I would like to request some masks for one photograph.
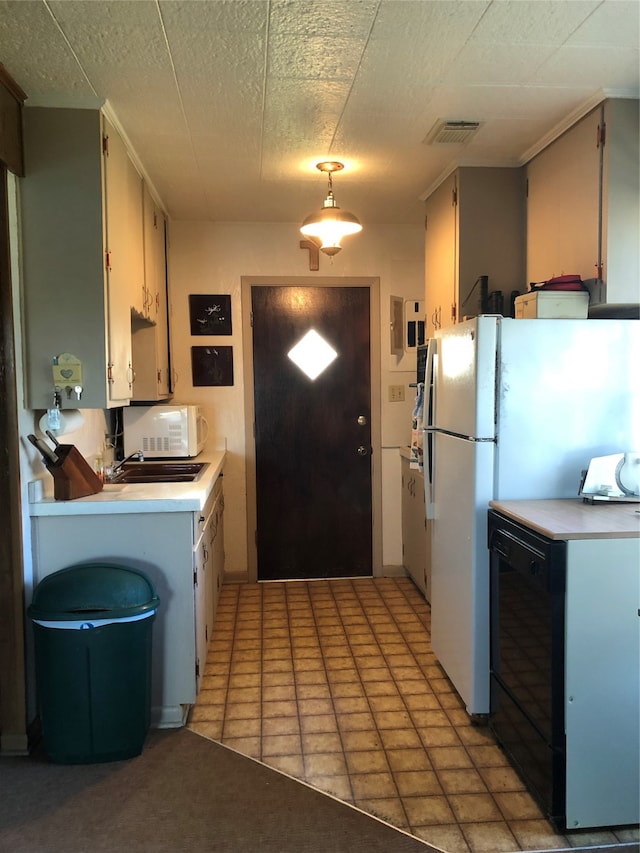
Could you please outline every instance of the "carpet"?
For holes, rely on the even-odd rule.
[[[151,731],[141,755],[128,761],[87,765],[54,765],[40,750],[29,758],[0,758],[0,852],[5,853],[117,853],[128,850],[155,853],[245,853],[397,853],[428,853],[435,848],[351,807],[236,752],[185,729]]]

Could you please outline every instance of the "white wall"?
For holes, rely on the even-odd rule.
[[[241,277],[274,276],[307,278],[372,276],[380,278],[381,381],[382,387],[383,566],[396,567],[402,564],[400,502],[401,491],[398,446],[410,443],[410,416],[416,392],[408,384],[415,381],[415,349],[401,358],[389,354],[390,295],[422,301],[424,290],[422,227],[407,226],[366,226],[361,234],[346,240],[343,250],[331,261],[321,253],[319,271],[309,271],[309,252],[299,248],[300,235],[296,224],[172,222],[169,229],[170,283],[170,304],[174,366],[177,373],[175,402],[203,404],[209,422],[212,448],[226,439],[228,459],[225,469],[225,536],[226,570],[231,573],[247,571],[247,528],[245,466],[245,413],[244,408],[242,315]],[[232,387],[193,387],[191,379],[190,347],[212,342],[211,338],[189,336],[188,295],[201,294],[232,294],[232,336],[213,339],[221,345],[233,345],[234,383]],[[405,402],[388,402],[388,384],[404,384]]]
[[[382,478],[383,494],[382,529],[383,565],[391,569],[402,564],[400,501],[400,468],[397,447],[410,441],[410,415],[415,393],[408,384],[415,381],[415,349],[400,358],[389,353],[390,295],[413,300],[423,300],[423,229],[406,226],[367,226],[361,234],[346,241],[343,251],[331,262],[322,254],[318,273],[309,272],[309,253],[299,248],[298,224],[171,222],[169,235],[170,303],[174,365],[177,378],[175,402],[202,403],[210,426],[210,448],[226,443],[229,458],[225,470],[225,547],[228,573],[243,573],[247,566],[247,527],[245,468],[245,422],[243,377],[241,277],[266,275],[306,278],[336,276],[374,276],[380,278],[380,315],[382,401]],[[212,340],[189,336],[188,295],[192,293],[229,293],[232,297],[233,335],[216,342],[233,345],[235,382],[232,387],[194,388],[191,379],[190,347]],[[30,600],[33,580],[27,488],[30,481],[50,478],[34,448],[26,441],[26,434],[36,431],[41,412],[19,409],[19,427],[22,440],[21,474],[26,601]],[[81,428],[63,439],[74,444],[91,461],[103,443],[107,426],[103,410],[81,410],[84,420]],[[18,392],[21,397],[23,376],[20,300],[20,248],[17,222],[19,203],[15,200],[12,239],[13,278],[15,290]],[[388,384],[404,384],[405,402],[388,402]]]

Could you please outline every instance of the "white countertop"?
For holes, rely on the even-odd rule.
[[[640,503],[586,503],[580,498],[570,499],[491,501],[489,505],[498,512],[555,540],[639,538],[640,534]]]
[[[122,514],[195,511],[203,508],[210,493],[223,468],[225,457],[225,451],[202,452],[197,458],[197,462],[207,462],[208,466],[198,481],[181,483],[105,484],[103,490],[96,494],[67,501],[55,500],[53,496],[53,479],[49,477],[44,481],[45,495],[29,504],[31,517],[109,514]]]

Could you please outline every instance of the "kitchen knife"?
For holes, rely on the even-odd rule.
[[[46,431],[46,435],[51,439],[55,446],[56,447],[58,447],[60,443],[59,442],[55,436],[51,431],[51,430],[47,429]]]
[[[43,457],[43,461],[45,464],[50,463],[55,465],[59,461],[57,456],[47,444],[42,439],[38,439],[34,434],[29,434],[27,437],[30,442],[36,447]]]

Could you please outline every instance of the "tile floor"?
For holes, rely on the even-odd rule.
[[[199,698],[190,715],[190,729],[240,751],[382,819],[450,853],[470,853],[550,849],[638,841],[638,828],[557,835],[546,821],[486,727],[472,725],[456,692],[432,653],[429,640],[430,607],[408,578],[368,579],[229,585],[223,586]]]

